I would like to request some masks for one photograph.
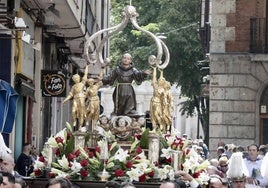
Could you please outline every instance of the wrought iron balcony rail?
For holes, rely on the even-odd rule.
[[[251,18],[250,21],[250,52],[253,53],[268,53],[268,26],[267,28],[268,23],[268,19],[266,18]]]

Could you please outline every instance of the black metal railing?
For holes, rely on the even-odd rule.
[[[253,53],[268,53],[268,26],[267,28],[268,19],[266,18],[251,18],[250,21],[250,52]]]

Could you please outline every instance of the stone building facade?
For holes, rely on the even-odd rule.
[[[210,113],[209,148],[214,151],[218,146],[218,142],[231,143],[237,145],[246,146],[252,143],[261,144],[268,144],[268,123],[267,104],[268,66],[268,37],[267,26],[268,4],[268,0],[209,0],[209,10],[210,37],[209,48],[207,55],[210,65]]]

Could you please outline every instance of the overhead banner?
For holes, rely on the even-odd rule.
[[[41,73],[41,82],[42,96],[45,97],[66,97],[66,77],[64,73],[60,71],[54,70],[42,70]]]

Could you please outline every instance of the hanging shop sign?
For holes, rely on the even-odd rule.
[[[66,97],[66,78],[64,73],[60,71],[50,70],[42,70],[41,74],[41,78],[42,96],[45,97]]]

